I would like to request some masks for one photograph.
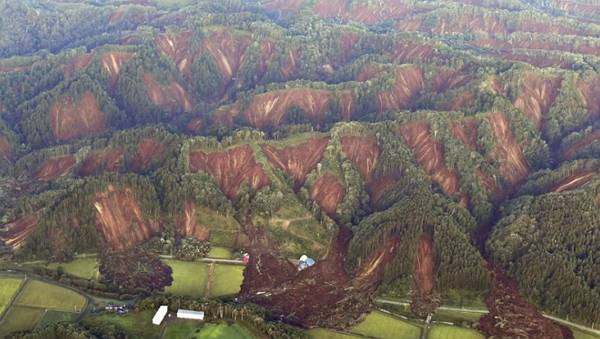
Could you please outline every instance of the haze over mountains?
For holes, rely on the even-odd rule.
[[[485,299],[491,313],[481,320],[479,329],[487,335],[544,338],[572,337],[568,330],[541,316],[539,310],[589,326],[600,321],[600,225],[600,5],[591,0],[564,1],[472,0],[455,1],[341,0],[199,1],[187,6],[169,6],[160,1],[24,1],[0,1],[0,32],[0,59],[0,236],[6,258],[68,260],[78,253],[129,250],[164,235],[210,240],[211,244],[250,251],[251,257],[240,296],[283,315],[291,324],[340,328],[358,321],[376,295],[411,298],[413,313],[425,316],[444,302],[458,302],[455,295]],[[285,259],[307,253],[319,259],[314,268],[299,272]]]

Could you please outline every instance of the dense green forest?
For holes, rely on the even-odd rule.
[[[488,265],[500,267],[515,279],[524,298],[545,312],[589,325],[599,321],[598,259],[600,146],[600,26],[594,1],[578,1],[578,6],[560,6],[560,1],[403,1],[209,1],[172,3],[168,1],[26,1],[0,1],[1,28],[0,54],[0,238],[5,259],[67,261],[81,253],[123,252],[140,245],[154,253],[193,258],[203,256],[211,245],[251,251],[260,237],[277,256],[290,259],[306,253],[320,260],[330,256],[340,230],[351,230],[344,270],[354,274],[396,238],[393,257],[384,263],[376,295],[416,300],[426,294],[432,305],[463,302],[456,293],[482,300],[495,284]],[[56,333],[77,328],[55,328]]]

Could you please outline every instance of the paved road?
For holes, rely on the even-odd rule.
[[[543,316],[549,319],[553,320],[557,322],[580,330],[589,332],[600,336],[600,330],[599,330],[579,324],[571,322],[570,321],[553,316],[543,313],[542,314]],[[437,309],[444,310],[462,312],[466,312],[484,314],[488,313],[487,309],[464,307],[441,306]],[[380,304],[387,304],[401,306],[408,306],[409,303],[405,301],[399,301],[386,299],[382,298],[379,298],[374,301]]]

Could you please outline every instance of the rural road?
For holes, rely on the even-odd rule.
[[[589,327],[575,323],[571,322],[567,320],[556,317],[543,313],[541,314],[547,318],[557,322],[580,330],[589,332],[600,336],[600,330]],[[466,312],[483,314],[487,314],[489,310],[479,308],[459,307],[445,306],[441,306],[437,309],[444,310],[462,312]],[[401,306],[408,306],[410,303],[403,301],[398,301],[380,298],[375,299],[375,303],[383,304],[387,304]]]

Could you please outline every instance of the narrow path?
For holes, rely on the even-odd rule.
[[[214,277],[215,265],[214,263],[210,263],[208,266],[207,281],[205,288],[204,295],[205,298],[210,298],[211,290]]]

